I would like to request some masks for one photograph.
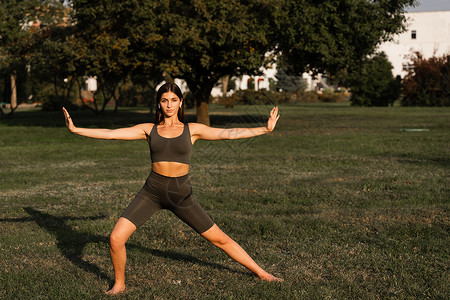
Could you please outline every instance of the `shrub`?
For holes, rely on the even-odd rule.
[[[405,77],[403,81],[403,92],[404,96],[402,100],[402,106],[450,106],[450,55],[445,55],[441,57],[436,57],[434,56],[428,59],[424,59],[421,53],[417,52],[412,55],[412,63],[413,67]]]
[[[377,53],[374,57],[364,60],[358,70],[349,75],[347,84],[351,90],[351,99],[352,105],[367,106],[387,106],[392,104],[399,98],[401,90],[401,83],[399,79],[395,79],[392,74],[392,66],[384,53]]]
[[[319,95],[314,91],[279,92],[262,90],[257,91],[251,90],[239,90],[230,96],[218,98],[218,103],[227,107],[233,107],[234,104],[241,104],[252,105],[261,104],[265,105],[270,104],[301,103],[315,103],[320,101]],[[333,96],[334,101],[332,101],[327,98],[327,102],[339,102],[338,100],[341,99],[341,96]]]
[[[320,102],[337,103],[344,102],[348,101],[350,97],[349,93],[345,92],[337,92],[333,90],[326,90],[322,92],[324,93],[318,94],[318,97],[320,101]]]
[[[41,109],[44,111],[57,111],[61,110],[62,106],[72,111],[78,109],[78,106],[73,104],[71,101],[67,100],[63,97],[61,96],[49,95],[45,97],[43,97],[43,99]]]

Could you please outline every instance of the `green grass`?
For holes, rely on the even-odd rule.
[[[208,142],[199,140],[194,147],[190,176],[197,199],[222,229],[243,246],[262,267],[285,280],[282,284],[261,283],[245,269],[203,239],[169,212],[160,211],[132,236],[128,243],[127,293],[116,298],[139,299],[356,299],[446,299],[449,293],[450,108],[357,108],[342,104],[281,105],[281,117],[274,133],[245,140]],[[108,250],[108,236],[121,213],[143,184],[151,168],[146,141],[102,141],[71,135],[64,126],[62,113],[18,110],[13,120],[0,120],[0,299],[101,299],[114,278]],[[236,106],[233,110],[211,105],[212,124],[216,126],[259,126],[269,111],[269,106]],[[124,109],[117,115],[94,116],[91,112],[79,111],[72,114],[77,125],[114,128],[151,120],[144,109]],[[402,132],[403,128],[425,128],[428,132]],[[188,111],[188,120],[194,121],[194,111]]]

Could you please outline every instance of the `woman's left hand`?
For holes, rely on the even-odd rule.
[[[71,133],[75,128],[74,124],[67,110],[63,107],[62,109],[64,114],[66,125],[68,128]]]
[[[266,126],[267,130],[272,131],[273,131],[278,120],[280,116],[279,114],[278,116],[278,107],[275,107],[271,110],[269,119]]]

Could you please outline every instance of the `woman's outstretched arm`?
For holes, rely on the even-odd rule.
[[[65,118],[66,125],[71,133],[77,134],[83,136],[99,139],[106,139],[129,140],[133,140],[146,139],[146,135],[150,132],[152,125],[151,123],[140,124],[132,127],[127,128],[113,129],[102,129],[80,128],[75,126],[67,110],[63,107],[63,111]]]
[[[191,131],[193,136],[197,139],[212,140],[235,139],[239,139],[252,137],[260,135],[265,134],[274,130],[276,124],[280,116],[278,113],[278,107],[275,107],[271,110],[267,124],[265,127],[245,128],[215,128],[204,125],[198,123],[194,123]]]

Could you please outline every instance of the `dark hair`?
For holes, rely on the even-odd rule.
[[[183,96],[181,91],[179,87],[174,83],[165,83],[158,89],[156,97],[156,105],[155,124],[164,124],[164,116],[161,108],[158,108],[158,105],[160,102],[163,94],[168,92],[172,92],[177,95],[182,102],[182,106],[179,109],[177,114],[178,118],[181,122],[184,122],[184,105]]]

